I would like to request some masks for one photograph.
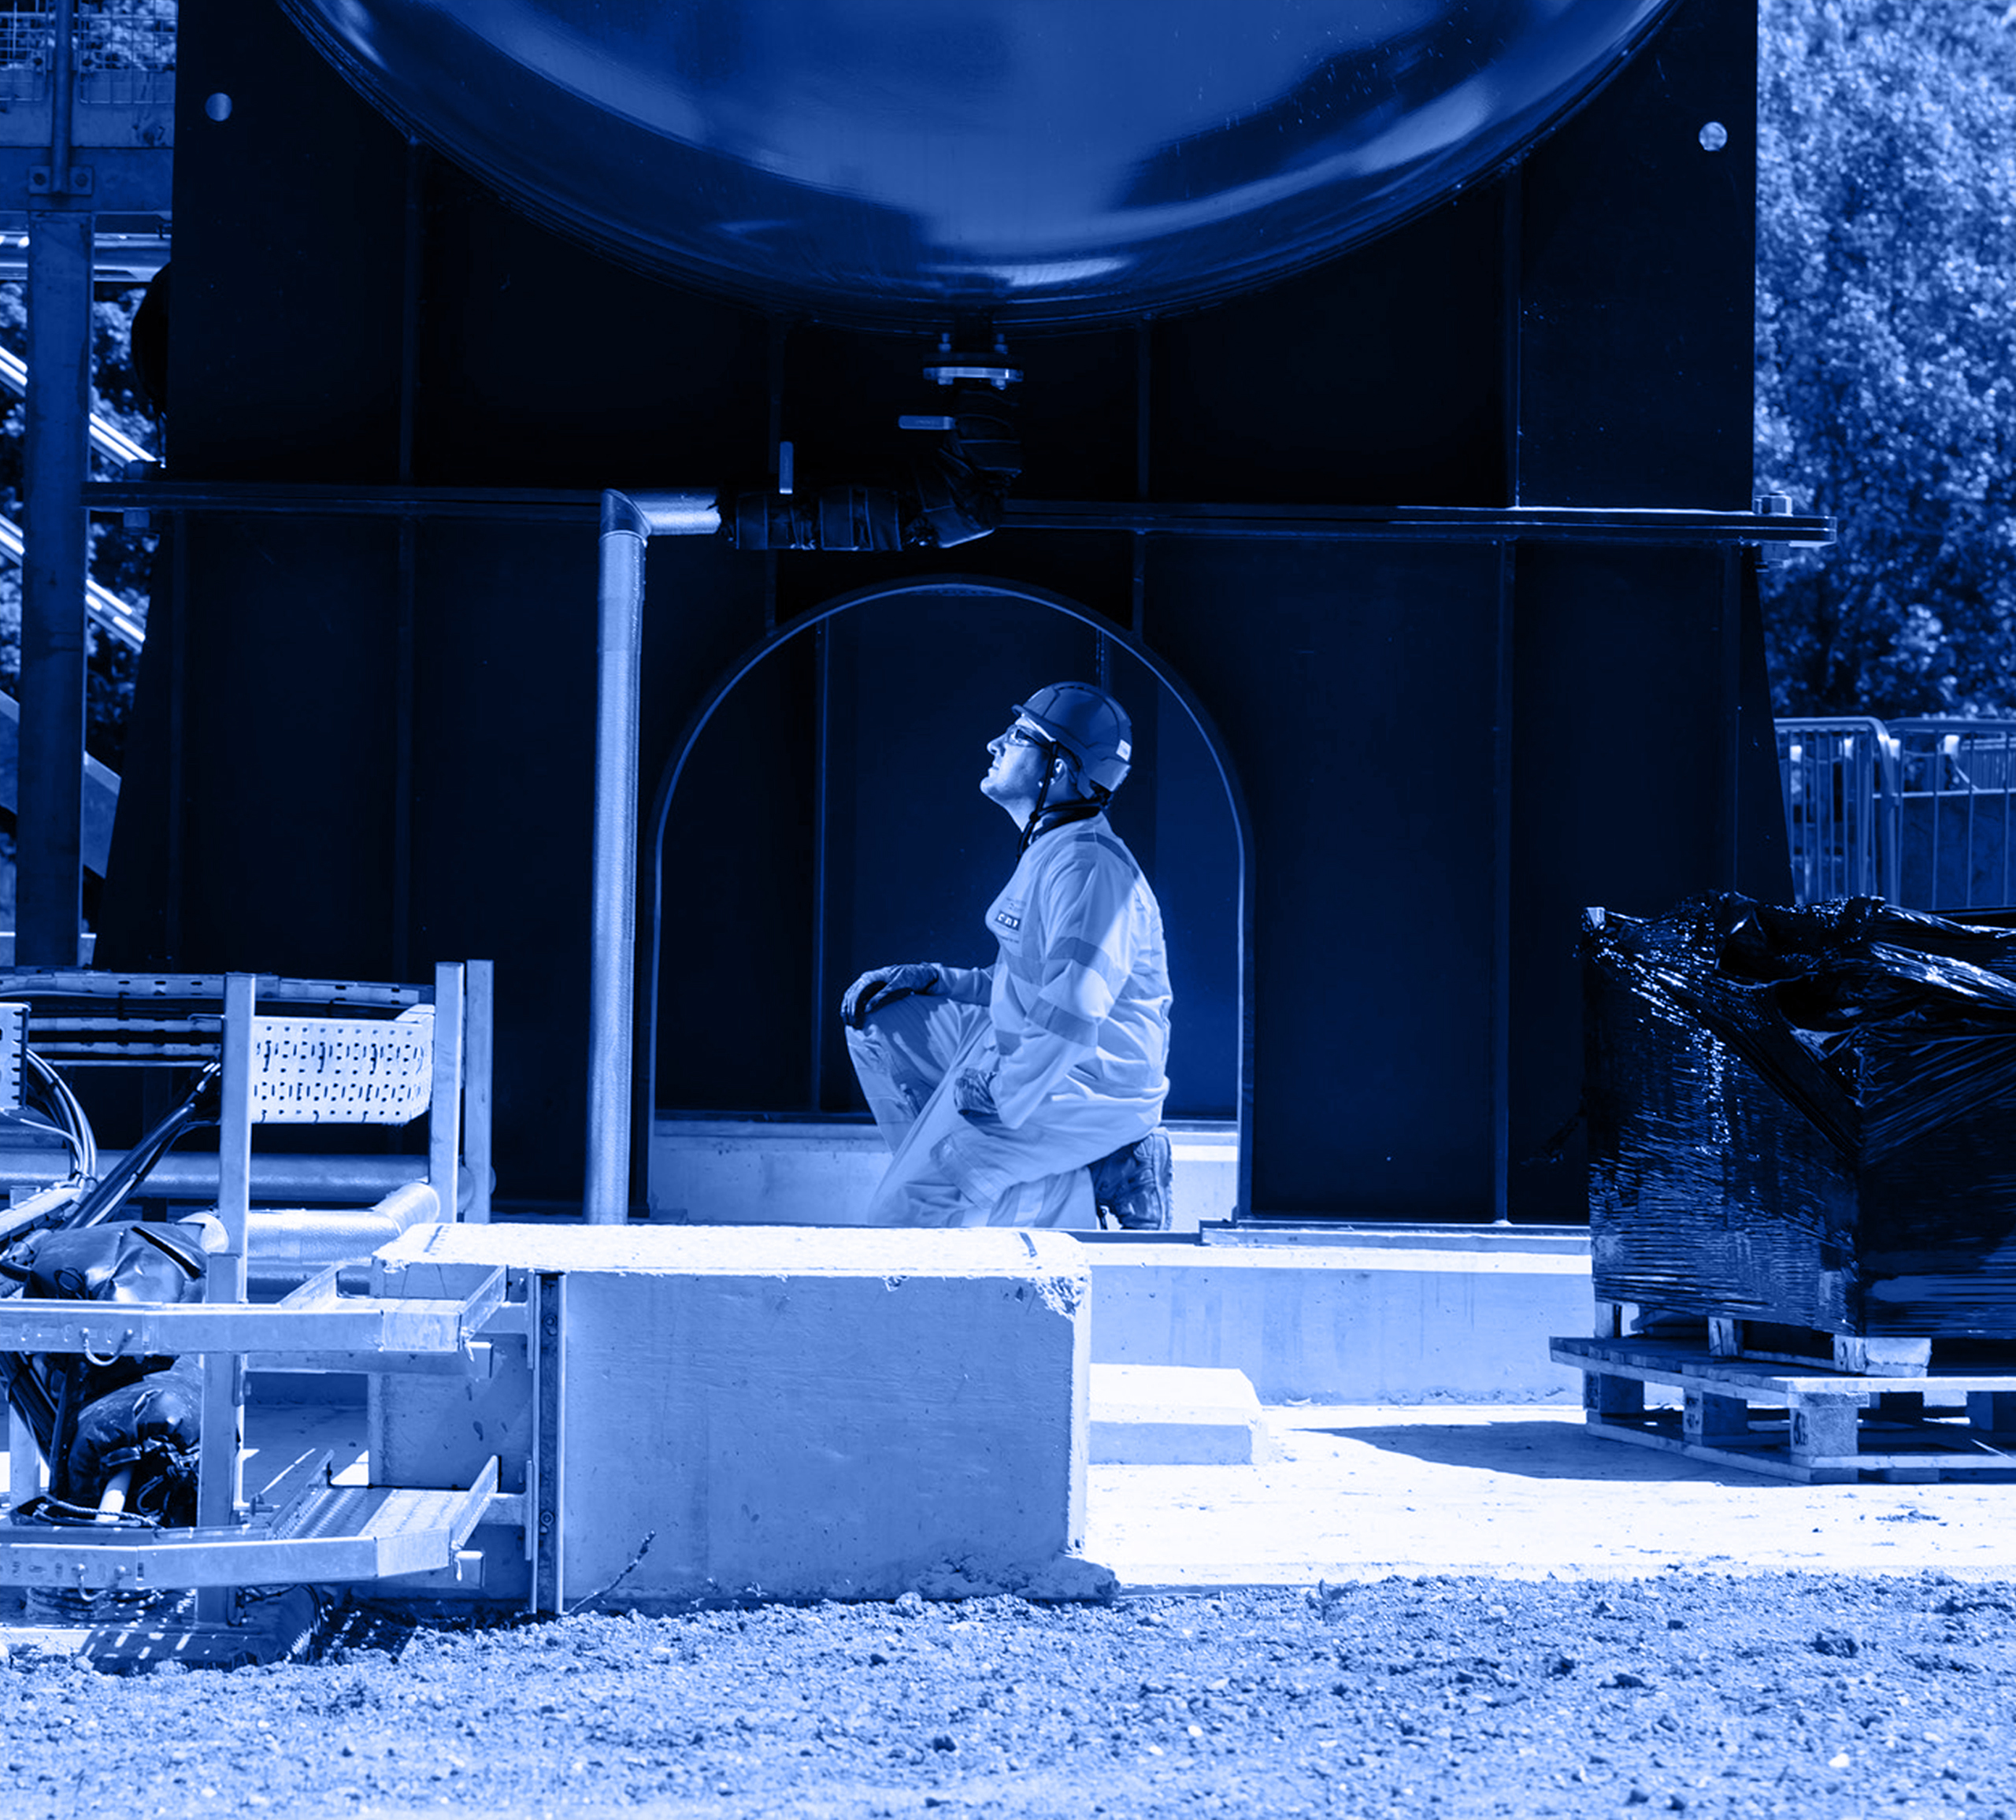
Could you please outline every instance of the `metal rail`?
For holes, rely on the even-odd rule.
[[[133,461],[153,462],[158,458],[154,453],[132,439],[107,419],[94,413],[87,419],[90,443],[102,454],[124,466]],[[24,398],[28,387],[28,363],[6,347],[0,347],[0,383]]]
[[[1595,508],[1322,506],[1171,502],[1085,502],[1010,500],[1003,528],[1254,538],[1295,537],[1376,541],[1619,543],[1660,547],[1736,545],[1817,547],[1833,542],[1833,518],[1762,512]],[[599,522],[602,495],[581,491],[480,487],[347,487],[161,480],[87,484],[84,500],[90,510],[495,520],[590,525]],[[711,508],[713,495],[634,495],[634,498],[705,499]]]
[[[144,610],[87,576],[85,582],[86,610],[93,621],[133,649],[139,649],[145,643]],[[0,554],[25,568],[28,559],[26,538],[20,527],[10,519],[0,515]]]

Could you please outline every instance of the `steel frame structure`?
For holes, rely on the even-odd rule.
[[[143,977],[61,970],[0,974],[0,991],[97,1001],[117,1012],[146,1013],[156,1001],[215,999],[217,1015],[185,1020],[222,1066],[216,1207],[225,1241],[210,1257],[202,1305],[160,1305],[11,1299],[0,1302],[0,1351],[109,1358],[201,1355],[203,1383],[196,1529],[150,1533],[0,1522],[0,1582],[83,1591],[198,1588],[198,1624],[216,1628],[236,1622],[235,1588],[268,1581],[376,1578],[448,1566],[493,1501],[497,1466],[459,1492],[343,1487],[311,1481],[283,1509],[246,1512],[243,1499],[244,1381],[249,1360],[269,1368],[361,1372],[488,1370],[493,1347],[514,1330],[502,1269],[373,1263],[369,1295],[346,1295],[336,1265],[324,1269],[276,1305],[247,1302],[248,1236],[253,1192],[251,1128],[259,1123],[404,1123],[418,1106],[429,1119],[426,1176],[451,1219],[465,1149],[479,1187],[463,1218],[488,1219],[491,963],[439,965],[430,988],[282,980],[242,974]],[[143,1045],[123,1047],[114,1029],[94,1032],[106,1062],[124,1066],[186,1062],[191,1043],[161,1043],[150,1017]],[[42,1462],[33,1437],[10,1415],[9,1494],[16,1510],[40,1488]],[[320,1095],[300,1092],[305,1032],[322,1039],[307,1067],[342,1088],[355,1076],[365,1091]],[[261,989],[273,1004],[338,1013],[316,1019],[260,1014]],[[403,1067],[414,1088],[402,1100],[380,1092],[381,1077]]]

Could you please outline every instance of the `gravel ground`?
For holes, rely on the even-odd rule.
[[[1106,1607],[1037,1607],[1016,1599],[756,1609],[653,1618],[587,1614],[550,1622],[414,1628],[354,1609],[333,1615],[317,1659],[225,1672],[165,1668],[124,1679],[17,1647],[0,1672],[0,1815],[402,1815],[450,1809],[502,1816],[633,1813],[711,1816],[1292,1814],[1938,1816],[2016,1820],[2016,1776],[2007,1749],[2016,1700],[2016,1585],[1909,1577],[1673,1575],[1613,1584],[1440,1578],[1207,1596],[1141,1595]]]

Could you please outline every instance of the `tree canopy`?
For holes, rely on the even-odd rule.
[[[1760,0],[1756,428],[1757,484],[1840,519],[1839,545],[1767,570],[1764,610],[1780,713],[2016,714],[2016,6],[1991,0]]]

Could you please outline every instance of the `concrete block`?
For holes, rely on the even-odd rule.
[[[417,1228],[380,1254],[388,1260],[473,1262],[565,1275],[563,1590],[572,1603],[621,1578],[609,1603],[647,1607],[754,1592],[786,1597],[890,1596],[908,1588],[1026,1589],[1091,1585],[1069,1556],[1084,1533],[1089,1377],[1088,1277],[1081,1248],[1065,1235],[1002,1230],[937,1232],[508,1225]],[[492,1452],[511,1455],[506,1481],[522,1484],[532,1387],[523,1363],[473,1381],[377,1379],[372,1422],[374,1481],[421,1485],[461,1484]],[[485,1596],[514,1596],[487,1570]]]
[[[888,1153],[874,1127],[858,1125],[661,1118],[654,1125],[648,1166],[648,1200],[654,1223],[850,1225],[858,1223],[888,1162]],[[1231,1217],[1236,1192],[1236,1128],[1207,1121],[1169,1125],[1173,1162],[1174,1229],[1188,1232]]]
[[[1269,1433],[1254,1390],[1243,1371],[1228,1369],[1095,1364],[1091,1367],[1089,1457],[1091,1464],[1166,1465],[1243,1465],[1263,1463],[1273,1456]]]
[[[1264,1405],[1305,1400],[1343,1403],[1536,1402],[1579,1399],[1581,1374],[1549,1360],[1549,1339],[1588,1331],[1593,1291],[1588,1258],[1566,1254],[1388,1247],[1149,1245],[1086,1245],[1092,1277],[1092,1358],[1095,1363],[1230,1367],[1245,1372]]]

